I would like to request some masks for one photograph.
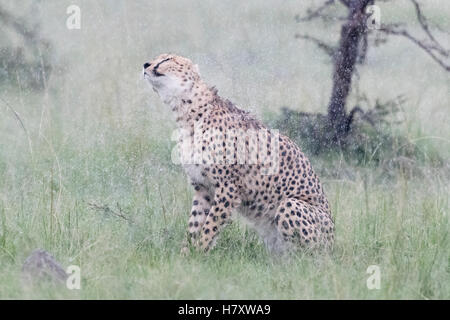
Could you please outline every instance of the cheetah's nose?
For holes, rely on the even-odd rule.
[[[143,65],[144,69],[147,69],[150,65],[150,63],[146,63]]]

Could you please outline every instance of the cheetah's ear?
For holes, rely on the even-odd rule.
[[[193,70],[200,76],[200,72],[199,69],[198,64],[196,64],[193,66]]]

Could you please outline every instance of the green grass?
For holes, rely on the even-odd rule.
[[[0,259],[1,277],[0,297],[5,298],[256,298],[434,298],[449,298],[449,193],[448,180],[438,172],[426,171],[423,177],[411,177],[399,172],[395,178],[388,178],[384,172],[375,168],[352,169],[352,178],[324,178],[325,187],[330,197],[337,228],[337,241],[335,251],[328,255],[296,255],[281,261],[268,255],[257,236],[238,221],[222,234],[216,249],[208,255],[197,254],[184,258],[179,255],[192,192],[178,167],[164,167],[157,159],[148,161],[156,147],[149,141],[130,145],[128,138],[80,153],[68,146],[59,149],[59,162],[64,164],[61,187],[57,168],[48,152],[43,153],[32,163],[20,164],[6,172],[2,171]],[[73,292],[66,289],[33,291],[20,282],[19,272],[24,259],[36,247],[48,249],[65,265],[76,264],[82,268],[82,290]],[[380,265],[382,280],[381,290],[368,290],[366,286],[368,265]],[[115,208],[117,202],[131,221],[89,208],[89,201]],[[129,131],[125,130],[121,134],[132,139]],[[336,168],[344,172],[349,168]]]
[[[400,159],[395,163],[353,165],[338,155],[330,159],[313,158],[312,162],[321,177],[336,221],[336,248],[331,254],[297,254],[280,260],[268,255],[257,235],[238,220],[222,233],[215,249],[207,255],[195,253],[187,257],[180,256],[181,242],[185,234],[192,191],[182,170],[170,161],[174,143],[170,138],[174,125],[169,111],[139,76],[141,63],[160,52],[176,51],[198,61],[203,76],[225,96],[261,115],[278,110],[283,105],[306,111],[323,111],[330,89],[329,76],[330,68],[311,45],[295,41],[292,37],[301,27],[293,22],[293,14],[302,10],[297,2],[291,1],[280,7],[275,3],[248,2],[243,11],[201,0],[187,13],[175,2],[152,2],[153,20],[148,19],[140,4],[131,3],[114,11],[113,5],[102,7],[81,1],[83,19],[81,31],[64,31],[63,21],[66,4],[41,3],[40,12],[45,22],[43,26],[56,48],[55,71],[44,92],[2,85],[0,94],[19,114],[27,129],[28,137],[7,105],[0,103],[0,298],[166,299],[317,299],[450,299],[450,293],[450,198],[450,138],[448,103],[449,80],[429,58],[401,43],[371,54],[372,63],[361,69],[361,88],[375,97],[393,98],[401,90],[409,99],[399,131],[418,144],[424,155],[420,160]],[[75,264],[81,267],[82,289],[72,291],[45,283],[35,287],[21,281],[20,272],[23,261],[36,247],[48,250],[65,266]],[[379,265],[381,273],[381,289],[369,290],[366,285],[369,265]],[[116,209],[118,204],[127,219],[90,207],[90,202]],[[386,59],[399,53],[403,55],[394,66]],[[435,5],[433,13],[439,20],[443,9]],[[434,158],[444,159],[436,165]],[[244,22],[239,27],[235,19]],[[317,32],[329,32],[318,27]]]

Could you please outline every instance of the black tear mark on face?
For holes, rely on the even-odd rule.
[[[171,60],[171,58],[166,58],[168,59],[165,59],[158,63],[153,69],[153,71],[152,69],[154,75],[158,77],[160,76],[164,76],[164,74],[158,72],[157,69],[161,64],[167,61]]]

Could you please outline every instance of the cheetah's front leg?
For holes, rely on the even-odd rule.
[[[194,185],[195,193],[193,197],[192,206],[189,218],[188,225],[188,235],[183,244],[181,253],[187,253],[188,249],[188,242],[198,239],[202,227],[207,217],[210,212],[212,200],[211,195],[207,189],[207,188],[201,185]]]
[[[221,228],[230,222],[231,222],[231,216],[232,210],[239,206],[240,200],[237,195],[237,188],[232,184],[227,184],[225,185],[219,185],[216,187],[213,204],[209,214],[206,218],[206,220],[202,227],[200,235],[200,240],[196,246],[203,251],[207,251],[213,247],[217,236]]]

